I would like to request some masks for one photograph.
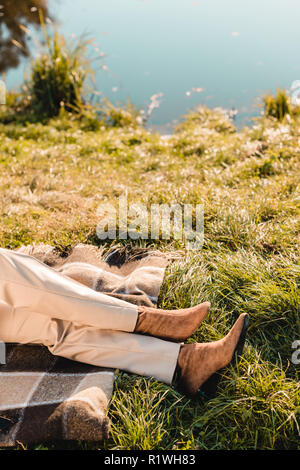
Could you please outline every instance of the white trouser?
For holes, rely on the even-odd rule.
[[[138,314],[136,306],[124,301],[95,291],[65,276],[30,256],[0,248],[0,341],[9,342],[43,344],[54,354],[74,360],[98,366],[117,368],[141,375],[152,376],[168,384],[172,382],[180,348],[179,344],[148,336],[133,334]]]

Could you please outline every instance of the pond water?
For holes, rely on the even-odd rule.
[[[60,30],[67,35],[87,33],[94,38],[100,49],[107,55],[103,61],[109,70],[98,69],[96,73],[96,88],[113,101],[125,101],[128,96],[134,104],[145,107],[153,94],[162,93],[161,103],[151,116],[151,126],[167,134],[176,120],[189,109],[201,103],[211,107],[219,106],[238,109],[237,122],[239,127],[248,122],[252,115],[259,113],[255,100],[268,90],[274,92],[277,86],[288,89],[294,80],[300,79],[300,27],[300,2],[296,0],[253,0],[249,1],[231,0],[51,0],[47,3],[50,11],[60,24]],[[26,65],[24,61],[18,69],[9,71],[6,78],[8,88],[15,87],[22,82],[23,70]]]

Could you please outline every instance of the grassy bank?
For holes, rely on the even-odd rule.
[[[144,128],[136,126],[112,127],[103,126],[96,130],[88,119],[74,119],[66,113],[43,124],[0,124],[0,246],[11,248],[34,242],[68,245],[80,242],[99,243],[94,231],[98,221],[96,211],[100,202],[114,202],[128,190],[128,202],[157,203],[203,203],[205,212],[205,241],[203,249],[176,260],[168,269],[160,298],[160,306],[167,308],[181,308],[207,300],[213,304],[207,321],[189,341],[212,341],[222,337],[242,312],[249,313],[251,323],[244,357],[237,369],[229,368],[221,382],[218,396],[212,401],[193,402],[170,388],[156,381],[119,373],[109,413],[112,421],[111,439],[103,446],[108,449],[293,449],[299,448],[299,423],[300,395],[297,366],[291,362],[293,340],[300,339],[299,246],[299,231],[300,119],[287,117],[280,121],[270,118],[261,118],[253,127],[237,132],[221,111],[200,108],[187,116],[175,134],[167,138],[148,133]],[[184,252],[182,243],[172,239],[168,241],[138,241],[139,246],[157,246],[161,249]],[[101,446],[78,443],[77,448],[101,448]],[[45,448],[56,448],[54,444],[46,443]]]

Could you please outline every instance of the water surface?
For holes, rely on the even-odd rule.
[[[254,109],[255,98],[268,90],[275,91],[277,86],[288,88],[294,80],[300,79],[300,59],[299,55],[300,35],[300,2],[296,0],[253,0],[249,1],[231,0],[66,0],[49,0],[49,9],[59,21],[61,31],[67,35],[89,33],[96,41],[100,50],[108,54],[104,62],[110,71],[96,70],[97,89],[114,101],[124,101],[128,97],[137,105],[145,107],[151,95],[161,92],[163,96],[161,106],[152,113],[151,124],[166,133],[170,125],[189,109],[203,102],[211,107],[218,106],[237,109],[239,127],[258,111]],[[24,64],[19,69],[10,71],[7,76],[7,83],[10,88],[21,83]]]

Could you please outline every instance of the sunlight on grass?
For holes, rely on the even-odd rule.
[[[166,139],[148,132],[134,120],[129,119],[117,127],[97,126],[81,118],[76,119],[67,113],[42,124],[0,124],[0,212],[1,216],[0,246],[14,248],[34,242],[68,245],[80,242],[100,243],[95,234],[97,222],[96,209],[101,202],[113,202],[129,188],[128,202],[157,203],[204,203],[205,239],[203,250],[184,256],[184,245],[176,240],[146,240],[138,242],[141,246],[150,246],[169,251],[177,250],[180,256],[168,268],[160,297],[160,305],[166,308],[182,308],[206,300],[213,304],[208,319],[189,341],[213,341],[225,335],[241,312],[250,314],[250,326],[245,355],[237,370],[231,367],[223,371],[218,396],[212,401],[198,403],[181,396],[171,388],[154,380],[119,373],[109,413],[112,420],[111,439],[104,444],[105,448],[115,449],[295,449],[299,447],[299,411],[300,407],[299,372],[296,365],[291,363],[292,343],[300,335],[299,254],[299,182],[300,166],[299,149],[300,133],[299,118],[296,114],[287,121],[265,116],[256,121],[253,127],[238,132],[222,111],[199,108],[186,117],[175,134]],[[76,448],[98,448],[102,445],[78,443]],[[136,244],[131,239],[121,243]]]

